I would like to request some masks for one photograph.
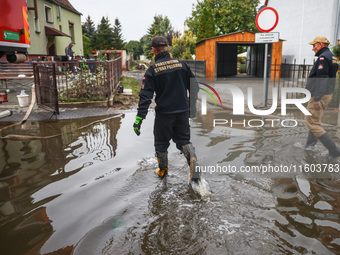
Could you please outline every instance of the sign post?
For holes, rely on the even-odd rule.
[[[279,20],[277,11],[271,7],[265,7],[260,10],[256,17],[256,25],[259,30],[264,33],[255,33],[255,43],[265,43],[264,64],[264,87],[263,91],[264,93],[263,104],[265,108],[267,106],[268,92],[267,65],[268,67],[268,43],[279,42],[279,33],[267,33],[274,29],[277,25]]]

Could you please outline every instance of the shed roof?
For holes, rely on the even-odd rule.
[[[243,33],[245,32],[253,34],[257,34],[256,33],[251,31],[245,30],[240,30],[242,31],[233,32],[228,34],[220,35],[208,38],[203,39],[197,42],[196,45],[197,45],[205,41],[212,39],[223,37],[239,33]],[[278,40],[283,41],[284,41],[286,40],[280,39]]]
[[[241,31],[233,32],[228,34],[220,35],[208,38],[203,39],[197,42],[196,44],[198,44],[207,40],[213,39],[226,36],[230,35],[244,32],[248,32],[254,34],[256,33],[247,30],[243,30]]]

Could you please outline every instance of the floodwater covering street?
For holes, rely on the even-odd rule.
[[[136,111],[126,111],[123,117],[94,122],[105,117],[25,123],[28,132],[33,136],[63,135],[47,139],[11,140],[0,140],[0,255],[33,254],[73,254],[77,255],[112,254],[340,254],[340,173],[336,170],[337,160],[328,158],[327,153],[321,144],[310,150],[303,149],[307,134],[306,125],[300,123],[295,127],[247,127],[220,125],[213,127],[212,116],[219,119],[232,119],[231,112],[221,109],[212,114],[197,117],[191,121],[192,139],[206,186],[195,192],[188,182],[189,169],[184,158],[172,143],[169,149],[169,176],[161,181],[154,173],[157,163],[154,153],[153,140],[153,126],[154,114],[150,111],[142,126],[141,136],[137,137],[132,128]],[[304,167],[325,164],[335,170],[320,174]],[[12,130],[5,130],[3,135],[24,132],[20,126]],[[336,128],[328,126],[327,130],[332,137],[339,137]],[[273,166],[281,167],[281,171],[268,172]],[[256,166],[267,171],[256,172],[250,166]]]

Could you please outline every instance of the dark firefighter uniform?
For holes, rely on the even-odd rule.
[[[155,111],[156,113],[154,125],[154,144],[159,165],[159,169],[155,172],[161,177],[166,176],[168,169],[167,150],[170,144],[171,139],[176,143],[176,147],[182,151],[187,160],[192,172],[192,158],[197,163],[196,157],[193,146],[190,142],[190,134],[189,117],[195,117],[196,111],[196,104],[198,89],[198,85],[193,74],[187,64],[180,60],[171,57],[168,51],[162,51],[155,56],[155,63],[147,69],[144,78],[144,83],[139,95],[140,99],[136,118],[135,127],[140,118],[145,119],[150,104],[155,93],[155,100],[156,104]],[[167,40],[163,37],[158,36],[153,39],[154,46]],[[137,132],[137,136],[140,129],[137,129]]]
[[[306,87],[311,93],[312,98],[313,96],[313,101],[320,101],[324,95],[333,95],[335,86],[335,81],[336,75],[338,68],[338,63],[337,59],[330,50],[326,46],[318,51],[316,55],[318,58],[314,64],[312,69],[309,75],[309,78]]]
[[[310,131],[308,137],[306,147],[314,146],[319,139],[329,151],[330,155],[335,157],[340,155],[339,150],[326,132],[321,126],[321,119],[324,111],[332,100],[333,94],[334,92],[336,75],[338,68],[338,63],[337,59],[329,49],[328,47],[324,47],[319,50],[315,54],[318,58],[314,64],[307,81],[306,88],[311,94],[311,98],[308,103],[307,109],[312,115],[306,117],[306,122]],[[309,44],[314,45],[321,42],[328,45],[329,41],[324,36],[318,36]],[[314,105],[315,102],[320,102],[321,106],[321,109],[316,109]]]
[[[190,95],[190,101],[195,102],[197,98],[198,87],[193,74],[187,64],[177,59],[171,58],[169,52],[165,51],[158,54],[155,58],[155,63],[146,71],[145,76],[144,86],[139,94],[140,98],[137,116],[144,119],[147,115],[148,109],[155,92],[156,95],[155,99],[156,105],[155,111],[156,115],[154,128],[155,144],[156,151],[162,152],[166,152],[169,146],[170,139],[173,139],[177,147],[180,151],[182,146],[189,143],[190,139],[189,119],[190,105],[188,94],[189,91]],[[193,106],[191,111],[196,111]]]

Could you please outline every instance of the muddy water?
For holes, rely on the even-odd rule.
[[[99,118],[28,123],[24,130],[17,128],[14,132],[43,136],[59,134],[63,135],[48,139],[15,141],[0,139],[0,254],[228,254],[338,254],[340,250],[340,184],[339,173],[325,173],[322,177],[311,172],[293,173],[205,172],[203,176],[210,188],[212,195],[203,197],[188,186],[188,170],[185,159],[172,144],[169,150],[169,177],[165,180],[159,180],[153,173],[157,163],[154,155],[152,129],[154,116],[151,112],[143,123],[141,137],[136,137],[131,128],[136,112],[126,112],[125,117],[96,123],[80,130],[78,128],[93,122]],[[239,169],[243,166],[284,166],[320,163],[335,164],[340,162],[328,158],[322,146],[318,144],[314,149],[306,151],[302,148],[306,138],[306,128],[302,125],[293,128],[271,127],[248,128],[223,126],[212,127],[212,118],[232,118],[229,112],[216,111],[212,114],[197,117],[192,123],[192,138],[201,166],[224,166]],[[334,138],[338,130],[330,127],[326,129]]]

